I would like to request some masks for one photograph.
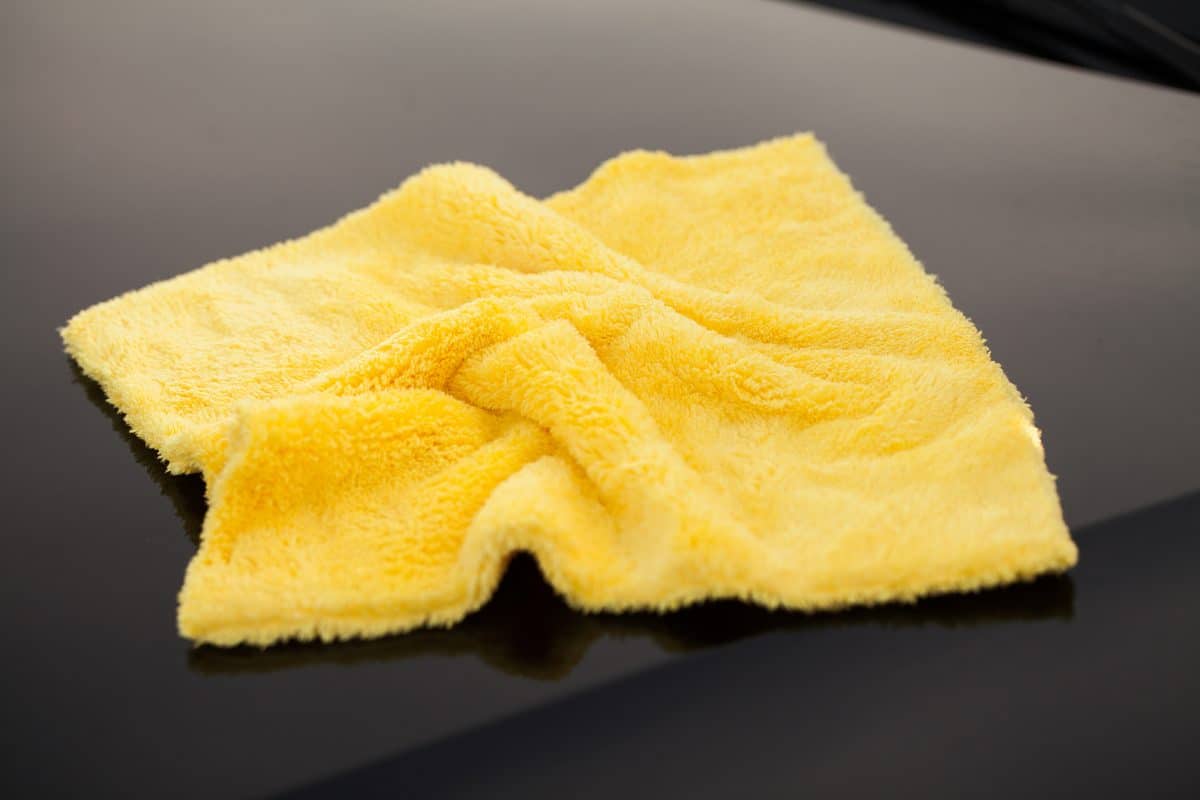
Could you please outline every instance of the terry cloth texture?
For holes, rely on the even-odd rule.
[[[187,570],[177,617],[184,637],[221,645],[370,636],[456,622],[487,601],[514,551],[530,551],[566,602],[585,610],[670,609],[706,598],[736,597],[773,607],[817,610],[986,587],[1068,568],[1077,560],[1029,408],[989,355],[979,334],[809,134],[695,158],[635,151],[606,162],[580,187],[539,202],[483,167],[460,163],[429,167],[374,203],[309,236],[213,264],[95,306],[75,316],[62,332],[68,351],[174,473],[203,472],[210,502],[199,551]]]

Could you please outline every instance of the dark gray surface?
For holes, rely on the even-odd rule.
[[[6,497],[0,616],[7,638],[3,668],[5,782],[51,790],[151,796],[250,795],[300,785],[674,659],[691,648],[775,630],[802,649],[810,628],[794,617],[720,608],[681,620],[597,620],[566,613],[527,576],[508,584],[505,604],[461,630],[338,648],[294,648],[265,655],[192,651],[174,633],[174,597],[194,546],[184,532],[202,510],[194,481],[167,480],[115,431],[61,355],[54,327],[86,305],[209,261],[304,232],[366,202],[429,162],[458,158],[486,163],[535,195],[571,186],[603,159],[632,146],[696,153],[811,128],[983,332],[997,357],[1033,405],[1073,528],[1198,488],[1200,302],[1200,102],[1196,98],[987,53],[782,4],[630,2],[593,4],[533,3],[208,3],[186,11],[151,3],[7,3],[0,12],[0,249],[5,338]],[[1021,636],[1002,620],[1025,607],[1025,594],[988,596],[980,628],[1067,670],[1077,663],[1046,633]],[[1168,613],[1149,572],[1118,588],[1134,616]],[[790,646],[780,651],[803,686],[821,678]],[[1099,603],[1067,623],[1099,626],[1115,605]],[[1087,678],[1120,690],[1130,676],[1112,669]],[[1182,678],[1174,690],[1194,704],[1196,680]],[[1130,534],[1129,555],[1160,543]],[[1088,581],[1075,591],[1116,592],[1116,586]],[[748,642],[722,649],[722,658],[740,658]],[[1081,577],[1092,555],[1083,532]],[[854,640],[876,641],[868,624]]]
[[[943,612],[934,625],[883,610],[813,618],[806,629],[768,634],[740,646],[695,656],[471,731],[289,793],[299,798],[451,797],[460,798],[534,797],[608,800],[619,796],[710,798],[882,797],[1025,798],[1195,798],[1198,780],[1193,731],[1200,704],[1195,675],[1200,668],[1200,640],[1184,636],[1200,611],[1194,576],[1200,555],[1200,492],[1087,528],[1090,556],[1073,577],[1008,591],[1013,603],[1008,616],[984,612],[983,597],[946,599],[928,605]],[[1150,537],[1159,547],[1130,551],[1127,541]]]

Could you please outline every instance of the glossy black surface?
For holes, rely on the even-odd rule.
[[[923,613],[894,609],[818,617],[793,629],[772,631],[738,647],[710,652],[415,750],[290,794],[294,798],[415,796],[612,798],[633,787],[649,796],[698,798],[827,796],[902,797],[1194,797],[1197,784],[1194,731],[1199,701],[1200,642],[1194,634],[1200,599],[1195,589],[1196,564],[1200,561],[1200,492],[1189,497],[1085,529],[1090,555],[1073,578],[1056,578],[983,596],[932,600]],[[1129,539],[1149,538],[1157,546],[1130,553]]]
[[[1061,786],[1174,788],[1187,765],[1178,752],[1197,709],[1195,499],[1141,513],[1145,507],[1199,490],[1200,336],[1200,100],[986,53],[777,3],[613,3],[210,3],[182,12],[157,3],[9,2],[0,12],[0,298],[4,331],[5,507],[0,582],[3,790],[125,796],[255,796],[305,786],[336,793],[343,784],[315,783],[370,763],[358,787],[425,769],[417,796],[500,785],[557,791],[569,780],[610,788],[635,753],[653,754],[633,777],[711,793],[734,784],[755,795],[827,787],[839,774],[864,791],[900,785],[956,791],[970,775],[1063,775]],[[167,477],[62,354],[54,329],[81,307],[207,262],[311,229],[369,200],[428,162],[458,158],[487,163],[535,195],[573,185],[604,157],[635,146],[694,152],[740,144],[811,128],[977,324],[1035,410],[1083,561],[1072,577],[913,606],[807,618],[724,604],[670,616],[584,617],[565,610],[526,562],[517,562],[494,603],[456,629],[335,647],[293,646],[267,651],[192,649],[174,631],[174,600],[205,509],[198,479]],[[540,762],[525,747],[562,754]]]

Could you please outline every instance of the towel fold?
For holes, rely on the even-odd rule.
[[[815,610],[981,588],[1068,568],[1077,560],[1030,412],[971,326],[809,134],[694,158],[636,151],[607,162],[578,188],[538,202],[487,169],[462,163],[430,167],[368,207],[303,238],[219,262],[92,307],[74,317],[62,332],[68,351],[174,473],[202,471],[211,505],[180,596],[179,627],[186,638],[220,645],[371,636],[455,622],[487,601],[514,551],[530,551],[566,602],[582,610],[668,609],[710,598],[736,597],[774,607]]]

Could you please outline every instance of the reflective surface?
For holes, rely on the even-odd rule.
[[[954,627],[1013,621],[1072,617],[1074,589],[1070,575],[1050,576],[996,591],[932,598],[915,605],[898,604],[834,614],[805,615],[771,611],[748,604],[729,601],[713,602],[668,614],[581,614],[569,608],[542,577],[534,559],[521,554],[510,563],[499,590],[487,606],[454,628],[417,631],[403,636],[338,644],[293,643],[264,650],[253,647],[222,648],[203,646],[188,651],[188,668],[211,676],[262,673],[326,664],[348,665],[432,656],[472,655],[509,675],[553,682],[568,676],[596,640],[646,638],[665,651],[679,653],[725,644],[771,631],[832,628],[871,624],[893,627],[936,625]],[[197,548],[206,507],[203,481],[197,476],[173,476],[164,471],[151,450],[127,429],[98,386],[67,358],[74,380],[99,412],[107,417],[141,466],[171,502],[188,540]]]
[[[770,633],[743,644],[678,661],[658,670],[438,742],[290,794],[295,798],[411,796],[612,798],[636,788],[635,796],[738,797],[1194,797],[1196,778],[1194,725],[1199,709],[1200,642],[1194,634],[1200,601],[1195,590],[1196,563],[1200,563],[1200,499],[1200,494],[1084,530],[1091,557],[1078,571],[1074,615],[1029,616],[1025,624],[998,624],[996,619],[959,626],[835,626]],[[1141,538],[1157,545],[1134,553],[1127,542]],[[1046,584],[1047,598],[1067,589]]]
[[[0,582],[3,789],[141,796],[253,796],[297,787],[376,762],[353,780],[389,782],[418,771],[447,773],[454,753],[473,765],[458,778],[558,792],[571,775],[600,788],[638,744],[680,789],[716,791],[726,778],[758,791],[828,786],[835,774],[954,790],[965,774],[1061,774],[1092,788],[1143,776],[1170,789],[1197,705],[1195,499],[1145,512],[1146,506],[1199,490],[1200,230],[1200,102],[1196,98],[1021,61],[776,3],[627,3],[209,3],[184,12],[153,3],[16,2],[0,9],[0,99],[5,110],[0,165],[0,298],[5,335],[5,507]],[[215,259],[306,231],[368,201],[428,162],[458,158],[486,163],[536,195],[573,185],[603,158],[637,145],[691,153],[805,129],[812,129],[973,320],[1035,410],[1083,560],[1071,577],[920,605],[805,618],[723,603],[670,616],[583,617],[563,608],[526,561],[515,562],[496,601],[458,628],[335,647],[291,647],[268,651],[191,649],[174,631],[174,601],[205,510],[199,480],[167,477],[62,354],[54,329],[81,307]],[[524,747],[562,753],[555,764],[529,764]],[[445,788],[467,794],[481,785],[446,780]],[[684,764],[727,764],[721,776]]]

